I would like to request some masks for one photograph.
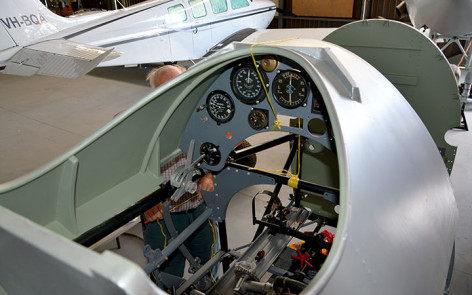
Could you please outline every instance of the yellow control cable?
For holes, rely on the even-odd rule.
[[[159,226],[160,226],[161,232],[164,237],[165,241],[164,242],[164,247],[162,248],[166,248],[167,242],[167,238],[163,230],[163,226],[162,225],[159,221],[160,220],[156,220]]]
[[[185,201],[175,206],[168,211],[172,212],[175,209],[181,206],[187,202],[191,200],[200,195],[200,193],[197,193],[197,194],[193,196]]]
[[[292,175],[288,181],[288,186],[289,186],[296,189],[298,188],[299,176],[301,169],[301,151],[300,153],[301,145],[301,135],[298,135],[298,143],[297,162],[297,174],[295,175],[292,174]],[[300,130],[301,126],[301,120],[302,119],[298,118],[298,127]]]
[[[297,166],[298,170],[296,175],[287,170],[283,169],[272,170],[268,170],[257,168],[249,168],[249,170],[255,170],[265,172],[274,173],[279,175],[288,176],[290,177],[288,181],[287,185],[293,188],[298,188],[299,176],[300,172],[301,154],[300,150],[301,148],[301,135],[298,135],[298,143],[297,162]],[[298,119],[298,126],[300,129],[301,125],[301,121],[299,117]]]
[[[296,38],[290,38],[286,39],[269,41],[257,43],[252,44],[250,47],[250,52],[254,66],[258,75],[266,95],[268,101],[273,113],[275,117],[274,126],[270,128],[272,132],[275,128],[278,128],[280,132],[281,131],[282,131],[281,127],[281,123],[278,119],[277,115],[274,108],[269,96],[268,91],[265,84],[261,74],[258,68],[253,52],[253,47],[255,46],[262,45],[270,43],[281,42],[296,39],[298,39],[298,37]]]
[[[212,230],[213,236],[213,240],[214,240],[212,245],[211,246],[211,259],[214,255],[213,251],[214,247],[214,246],[216,242],[215,231],[210,219],[209,217],[208,221]],[[211,269],[210,271],[210,275],[214,282],[216,282],[216,280],[213,275]]]
[[[261,74],[258,68],[253,51],[254,46],[262,45],[270,43],[282,42],[295,39],[298,39],[298,37],[293,38],[278,40],[255,43],[250,46],[250,52],[253,63],[262,85],[266,95],[268,101],[272,111],[275,117],[274,125],[271,129],[271,131],[277,128],[281,131],[281,123],[278,118],[272,103],[269,96],[268,91],[265,84]],[[282,175],[290,176],[287,185],[293,188],[298,188],[299,177],[300,169],[300,146],[301,148],[300,138],[300,134],[298,137],[298,171],[296,175],[295,175],[288,171],[283,169],[277,170],[266,170],[255,168],[251,168],[248,170],[257,170],[265,172],[271,172],[276,173]],[[300,118],[298,118],[298,124],[300,129]]]

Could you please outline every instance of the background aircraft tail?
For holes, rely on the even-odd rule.
[[[13,46],[22,46],[28,44],[35,43],[46,37],[54,34],[74,24],[75,20],[70,20],[55,14],[48,9],[38,0],[17,0],[13,1],[3,0],[1,2],[2,9],[0,11],[0,41],[0,50]]]
[[[63,31],[79,22],[79,19],[69,19],[56,15],[47,8],[38,0],[0,0],[1,9],[0,14],[0,52],[6,60],[0,60],[0,71],[5,74],[28,76],[36,74],[70,78],[77,78],[84,75],[98,65],[101,61],[118,57],[122,53],[113,50],[70,41],[63,39]]]

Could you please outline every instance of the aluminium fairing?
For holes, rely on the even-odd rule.
[[[442,294],[453,244],[457,214],[455,201],[447,172],[432,138],[415,112],[398,91],[383,75],[357,56],[331,44],[314,42],[308,47],[297,47],[296,43],[305,45],[310,41],[293,40],[283,44],[293,50],[282,53],[287,58],[307,58],[300,51],[316,58],[308,63],[299,62],[310,75],[319,88],[327,107],[336,142],[340,173],[340,201],[341,209],[337,229],[337,237],[330,254],[320,272],[311,283],[305,293],[340,294],[351,292],[370,294]],[[343,74],[349,76],[360,91],[360,100],[349,98],[340,82]],[[317,47],[326,47],[341,66],[342,73],[336,72],[331,59],[319,54]]]
[[[311,294],[442,294],[454,238],[457,210],[448,174],[431,136],[414,111],[394,86],[374,68],[352,53],[329,43],[311,40],[292,40],[252,48],[255,55],[274,54],[288,59],[302,67],[319,89],[326,106],[336,143],[340,180],[340,212],[334,244],[324,266],[303,293]],[[74,188],[78,199],[77,218],[90,217],[76,225],[75,232],[67,234],[73,237],[100,222],[92,216],[104,199],[115,197],[119,202],[101,212],[100,218],[111,217],[122,209],[152,190],[152,184],[161,181],[155,162],[177,150],[178,140],[185,128],[185,117],[193,111],[200,92],[194,90],[205,85],[225,66],[232,62],[249,56],[249,46],[233,45],[215,56],[204,60],[174,80],[155,91],[66,154],[49,165],[20,180],[0,187],[2,205],[12,204],[11,198],[20,188],[24,194],[34,194],[27,187],[41,186],[41,190],[33,190],[42,199],[49,193],[53,195],[71,192],[65,187],[47,186],[44,182],[51,182],[51,177],[66,177]],[[174,114],[180,116],[180,125],[169,125]],[[133,148],[139,151],[133,155],[138,160],[125,158]],[[110,143],[122,143],[124,147],[117,145],[112,149],[107,149]],[[47,173],[65,165],[61,173]],[[133,136],[130,141],[114,141],[127,136]],[[175,133],[169,138],[160,138],[167,132]],[[133,175],[126,175],[118,169],[124,168]],[[50,228],[58,230],[56,224],[49,224]],[[158,113],[160,106],[168,111]],[[141,116],[153,116],[151,121]],[[114,160],[123,157],[121,163]],[[40,221],[46,218],[34,217]],[[134,132],[140,127],[140,133]]]
[[[415,27],[419,28],[425,25],[430,28],[435,32],[448,36],[462,36],[472,34],[472,22],[469,20],[472,13],[472,1],[468,0],[450,0],[446,1],[436,0],[407,0],[407,6],[410,17]]]

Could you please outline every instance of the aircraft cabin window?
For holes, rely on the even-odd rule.
[[[170,23],[183,22],[187,20],[187,14],[186,14],[184,6],[181,4],[176,4],[178,5],[171,6],[167,9],[169,14],[166,18],[166,23]]]
[[[213,13],[216,14],[222,13],[227,11],[228,9],[226,0],[210,0],[211,5]]]
[[[188,2],[191,8],[192,12],[194,18],[198,18],[206,16],[207,14],[205,6],[203,2],[203,0],[189,0]]]
[[[246,0],[230,0],[231,2],[231,8],[233,9],[237,9],[249,6],[249,2]]]

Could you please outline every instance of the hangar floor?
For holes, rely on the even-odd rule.
[[[117,113],[129,107],[151,91],[144,79],[150,68],[100,68],[77,80],[38,76],[24,78],[0,74],[0,183],[7,182],[39,167],[60,155],[104,125]],[[445,136],[450,144],[459,146],[454,168],[451,177],[460,214],[456,240],[456,255],[450,295],[472,295],[472,207],[472,199],[470,195],[472,188],[472,153],[472,133],[461,130],[452,130]],[[120,237],[121,248],[117,249],[114,241],[103,244],[97,250],[110,249],[143,265],[145,261],[142,255],[141,227],[137,225]],[[242,215],[247,213],[237,209],[247,207],[252,192],[243,192],[234,198],[230,205],[227,223],[231,233],[231,224],[238,224],[237,231],[245,230],[249,232],[236,236],[251,238],[252,226],[241,226]],[[236,244],[240,245],[249,242],[244,240],[233,241],[234,235],[229,237],[230,246]],[[465,113],[472,125],[472,106]],[[270,162],[275,159],[263,159]]]

